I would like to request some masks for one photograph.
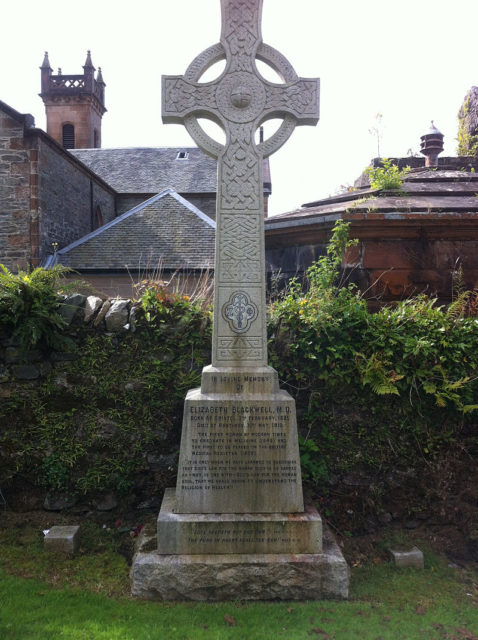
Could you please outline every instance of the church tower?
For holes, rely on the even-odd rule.
[[[106,110],[104,103],[104,92],[105,86],[100,67],[95,79],[95,68],[92,63],[90,51],[88,51],[82,75],[63,75],[60,68],[54,76],[46,51],[41,68],[41,91],[40,95],[45,105],[47,124],[47,133],[63,146],[68,149],[81,148],[101,148],[101,125],[102,117]]]

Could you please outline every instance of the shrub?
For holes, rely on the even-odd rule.
[[[419,456],[432,456],[456,443],[468,417],[478,409],[478,319],[466,315],[468,297],[463,292],[449,308],[437,306],[436,301],[423,295],[370,314],[363,296],[351,285],[339,287],[341,257],[350,244],[345,223],[340,222],[334,230],[327,254],[307,271],[308,288],[304,291],[295,281],[284,297],[272,306],[269,329],[271,361],[297,401],[303,439],[302,448],[307,478],[316,480],[327,475],[317,465],[325,459],[335,472],[359,465],[375,471],[388,466],[405,467],[418,463]]]
[[[13,340],[18,340],[23,352],[39,345],[54,348],[61,347],[65,342],[65,337],[61,335],[61,329],[65,327],[66,322],[59,312],[62,301],[58,291],[66,289],[63,278],[71,270],[59,265],[49,270],[38,268],[29,273],[21,271],[16,274],[11,273],[4,265],[0,265],[0,326],[9,331]],[[68,288],[72,288],[75,283],[69,283]]]
[[[393,163],[391,159],[384,158],[381,166],[375,168],[371,166],[367,167],[365,171],[370,180],[370,184],[373,189],[381,189],[385,190],[392,189],[396,189],[401,190],[403,181],[410,171],[410,167],[405,167],[404,169],[400,170],[398,166]]]

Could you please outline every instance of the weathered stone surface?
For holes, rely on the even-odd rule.
[[[5,362],[9,364],[21,362],[28,362],[28,363],[41,361],[42,355],[40,351],[36,349],[30,351],[22,352],[19,347],[10,346],[5,349]]]
[[[12,368],[12,372],[15,378],[22,380],[32,380],[37,379],[40,375],[40,367],[35,365],[14,365]]]
[[[129,317],[130,331],[135,333],[136,329],[136,321],[138,313],[139,308],[137,304],[134,304],[131,308]]]
[[[256,554],[164,555],[146,551],[151,544],[151,533],[141,534],[137,552],[133,560],[131,574],[133,596],[154,600],[186,600],[209,601],[246,600],[294,600],[335,598],[339,599],[348,598],[349,570],[340,550],[328,533],[324,534],[324,549],[322,554]]]
[[[69,508],[74,505],[77,501],[77,497],[75,495],[64,493],[56,493],[52,491],[47,494],[45,498],[43,506],[45,510],[52,511],[60,511]]]
[[[104,416],[98,417],[98,422],[99,428],[97,432],[97,437],[103,439],[110,439],[114,437],[118,433],[119,429],[119,424]]]
[[[147,462],[151,470],[158,471],[171,471],[176,464],[177,460],[177,453],[167,454],[163,454],[149,453],[147,456]]]
[[[93,323],[94,327],[95,327],[99,326],[104,319],[106,315],[112,304],[110,300],[105,300]]]
[[[79,318],[83,311],[83,307],[86,300],[86,296],[79,294],[71,294],[73,295],[67,296],[60,307],[59,312],[62,317],[66,320],[67,324],[71,324],[75,318]]]
[[[319,79],[298,78],[290,63],[262,44],[261,31],[262,2],[250,0],[240,11],[233,1],[222,2],[221,45],[204,50],[189,66],[184,77],[162,76],[162,118],[164,123],[184,123],[190,134],[201,149],[218,160],[217,207],[216,221],[218,230],[214,282],[214,314],[212,348],[212,365],[228,367],[264,366],[267,362],[265,306],[263,158],[277,151],[288,139],[297,125],[315,125],[319,117]],[[254,136],[258,121],[266,115],[285,119],[278,135],[273,136],[264,144],[255,145]],[[198,119],[205,111],[225,129],[227,142],[224,147],[214,141],[202,130]],[[203,72],[220,58],[227,60],[226,71],[204,91],[197,83]],[[282,75],[285,84],[272,86],[258,73],[255,58],[258,51],[262,60],[267,62]]]
[[[118,502],[117,498],[115,494],[110,492],[99,497],[95,500],[95,506],[98,511],[109,511],[113,509],[118,506]]]
[[[389,550],[394,562],[397,567],[412,567],[422,569],[424,568],[424,559],[422,551],[415,547],[410,548],[412,549],[404,550],[397,550],[391,549]]]
[[[322,521],[316,509],[310,506],[304,513],[236,514],[227,513],[215,514],[182,514],[174,512],[175,502],[174,489],[167,489],[157,521],[158,553],[165,554],[213,554],[242,553],[273,554],[287,553],[304,554],[322,553]]]
[[[129,381],[125,383],[124,388],[128,391],[135,392],[143,390],[146,386],[147,382],[140,380],[129,380]]]
[[[163,76],[163,122],[184,122],[199,147],[218,160],[217,222],[212,351],[212,365],[203,370],[201,388],[189,391],[185,404],[176,493],[167,491],[158,520],[158,553],[137,553],[132,569],[133,595],[169,600],[304,599],[318,597],[346,597],[348,592],[348,568],[338,549],[331,543],[323,554],[321,521],[316,511],[304,511],[294,398],[279,389],[277,373],[267,366],[267,344],[265,306],[263,157],[276,151],[287,140],[296,125],[318,122],[318,80],[298,78],[284,58],[261,43],[261,0],[250,0],[242,5],[232,0],[223,0],[221,45],[204,51],[188,68],[184,78]],[[285,119],[279,134],[271,137],[267,144],[254,144],[254,132],[261,117],[274,115]],[[207,111],[226,131],[226,144],[223,148],[203,132],[197,118]],[[204,91],[196,84],[204,71],[220,58],[227,59],[226,71]],[[285,84],[272,86],[258,74],[254,58],[258,55],[281,73]]]
[[[84,322],[89,323],[95,315],[102,305],[103,303],[102,299],[96,296],[88,296],[85,303],[84,314]]]
[[[72,555],[78,550],[79,544],[79,540],[80,526],[53,526],[44,537],[44,546],[46,550],[61,553]]]
[[[128,320],[129,310],[128,312],[129,300],[115,300],[105,315],[105,320],[107,331],[116,332],[124,331]]]

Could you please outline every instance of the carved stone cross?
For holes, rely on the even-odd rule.
[[[212,367],[258,367],[267,365],[265,299],[264,217],[262,160],[282,147],[297,125],[316,125],[319,115],[319,80],[299,78],[290,64],[278,51],[262,43],[261,32],[262,0],[221,0],[222,18],[221,41],[203,52],[192,61],[184,76],[162,76],[162,118],[164,123],[183,123],[201,150],[218,159],[217,212]],[[225,130],[226,145],[219,144],[203,131],[197,119],[202,117],[212,119]],[[272,118],[280,118],[284,120],[274,136],[256,145],[255,133],[261,123]],[[199,83],[201,76],[212,64],[226,58],[226,69],[214,82]],[[279,74],[285,84],[275,84],[264,79],[259,73],[255,63],[256,58],[263,61]]]

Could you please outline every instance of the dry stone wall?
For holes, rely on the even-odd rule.
[[[64,299],[61,314],[66,321],[68,326],[87,327],[93,331],[113,334],[129,331],[135,331],[135,324],[134,320],[137,307],[129,300],[116,299],[112,300],[103,300],[96,296],[87,296],[80,294],[73,294]],[[57,363],[73,360],[79,357],[79,353],[74,349],[67,351],[52,351],[48,353],[37,349],[23,353],[15,342],[8,338],[4,338],[0,352],[0,382],[6,382],[10,380],[36,380],[50,372]],[[74,331],[73,338],[79,334]]]

